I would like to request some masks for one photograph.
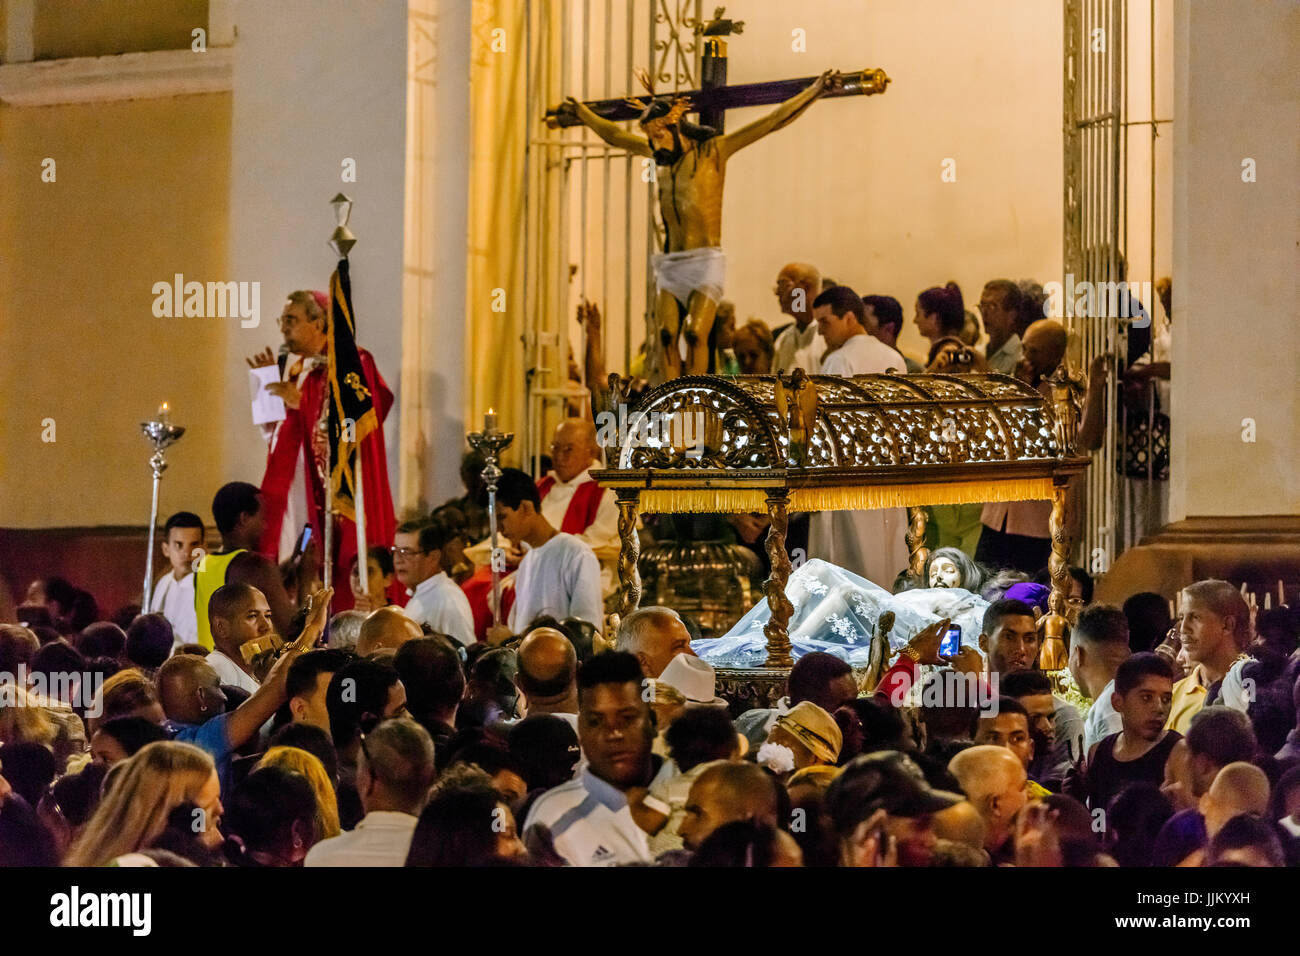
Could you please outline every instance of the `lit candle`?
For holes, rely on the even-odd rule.
[[[1264,610],[1270,610],[1272,605],[1272,601],[1271,600],[1272,596],[1270,592],[1265,592]]]
[[[1285,606],[1285,600],[1284,587],[1282,579],[1278,579],[1278,601],[1279,607]]]
[[[494,409],[490,408],[485,416],[485,432],[489,434],[495,434],[497,430],[497,416]]]
[[[159,420],[164,423],[168,423],[169,419],[169,405],[167,402],[163,402],[158,409]]]

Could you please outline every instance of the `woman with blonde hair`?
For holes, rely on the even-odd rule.
[[[316,824],[317,833],[316,842],[340,835],[342,831],[339,817],[336,792],[328,773],[321,761],[313,754],[297,747],[285,746],[277,746],[269,748],[256,767],[278,767],[299,773],[307,779],[315,793],[317,805]]]
[[[0,687],[0,744],[24,742],[33,742],[52,748],[58,733],[58,728],[45,709],[36,702],[25,688],[14,682]]]
[[[92,736],[98,727],[109,720],[120,717],[143,717],[160,725],[166,718],[154,683],[141,670],[130,668],[115,673],[105,681],[87,714],[87,733]]]
[[[65,859],[65,866],[104,866],[119,857],[149,848],[168,826],[170,814],[177,807],[188,802],[196,808],[194,823],[198,825],[199,841],[208,848],[218,847],[223,839],[218,827],[222,811],[219,780],[211,757],[197,746],[173,741],[160,741],[146,745],[135,755],[115,767],[100,805]]]

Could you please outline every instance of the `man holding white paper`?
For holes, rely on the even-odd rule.
[[[298,291],[290,294],[278,323],[285,341],[278,360],[269,347],[249,360],[253,418],[269,445],[267,470],[262,489],[266,510],[266,524],[261,546],[268,555],[282,561],[293,555],[300,529],[311,521],[308,488],[303,455],[299,453],[304,441],[300,417],[288,415],[286,404],[296,410],[301,398],[301,385],[316,366],[324,361],[327,339],[322,322],[313,319],[315,315],[328,313],[329,301],[325,293]]]
[[[279,321],[286,353],[278,380],[262,384],[255,401],[254,418],[278,415],[264,399],[276,399],[284,404],[283,420],[272,426],[267,467],[260,489],[265,506],[264,530],[258,548],[263,554],[282,556],[294,553],[296,537],[304,524],[311,526],[315,540],[325,542],[325,486],[322,477],[330,453],[327,435],[320,423],[330,398],[329,353],[334,333],[329,295],[316,291],[290,292]],[[382,425],[393,403],[393,395],[368,351],[357,346],[355,356],[360,368],[352,373],[349,388],[368,395],[379,425],[358,444],[356,504],[364,509],[367,540],[390,542],[396,524],[389,487]],[[346,580],[353,554],[357,554],[357,529],[348,516],[338,514],[332,567],[334,580]],[[276,363],[269,349],[248,362],[257,375]],[[345,610],[353,606],[350,588],[335,594],[334,611]],[[395,583],[388,593],[392,603],[405,604],[404,589]],[[360,492],[364,478],[364,501]]]

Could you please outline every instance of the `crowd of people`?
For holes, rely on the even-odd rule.
[[[1157,595],[1134,595],[1123,608],[1093,602],[1087,573],[1074,568],[1068,674],[1039,670],[1045,588],[1022,575],[940,557],[932,574],[959,586],[974,572],[989,603],[977,647],[942,655],[943,619],[912,636],[873,687],[837,656],[815,651],[799,657],[776,706],[737,713],[718,694],[717,674],[693,653],[692,622],[668,607],[641,607],[602,634],[552,603],[479,641],[429,622],[466,623],[464,596],[440,609],[417,564],[445,544],[445,529],[402,531],[401,580],[421,600],[413,617],[396,604],[329,615],[331,591],[311,593],[280,632],[268,597],[252,584],[228,580],[210,593],[205,610],[212,646],[183,641],[164,612],[137,615],[126,628],[101,620],[76,630],[58,603],[26,604],[0,630],[0,861],[7,865],[226,866],[1282,866],[1300,861],[1300,659],[1296,653],[1300,621],[1288,606],[1258,611],[1227,581],[1195,581],[1180,593],[1176,620]],[[577,572],[598,593],[600,572],[593,559]],[[395,565],[382,549],[374,550],[380,583]]]
[[[831,653],[800,656],[775,706],[741,710],[718,694],[718,674],[693,651],[701,632],[689,614],[657,605],[612,618],[618,535],[614,497],[590,477],[602,460],[593,421],[580,407],[557,427],[541,477],[505,468],[495,495],[506,587],[494,607],[481,458],[464,456],[464,495],[400,523],[363,554],[348,551],[326,589],[316,542],[294,533],[313,503],[299,481],[312,451],[307,426],[329,320],[320,293],[294,293],[281,316],[283,422],[266,427],[269,468],[261,486],[233,481],[215,493],[208,521],[189,510],[168,517],[161,548],[168,565],[144,608],[126,607],[104,620],[90,593],[56,576],[33,581],[21,602],[0,604],[0,776],[0,864],[86,866],[1003,866],[1289,865],[1300,858],[1300,618],[1287,606],[1258,611],[1227,581],[1190,582],[1173,605],[1157,594],[1133,594],[1122,608],[1094,602],[1089,574],[1073,567],[1066,671],[1040,670],[1046,593],[1047,520],[1038,503],[931,508],[925,574],[913,579],[886,540],[902,528],[826,525],[812,539],[893,588],[961,587],[988,600],[977,650],[941,653],[945,619],[911,635],[880,676],[868,678]],[[774,292],[791,325],[776,331],[721,308],[712,336],[715,371],[757,374],[799,366],[819,374],[1004,371],[1038,388],[1066,356],[1065,328],[1043,316],[1042,288],[1000,279],[986,284],[977,321],[953,283],[921,292],[913,320],[931,347],[923,363],[896,350],[905,315],[895,298],[857,293],[796,262],[781,270]],[[1091,371],[1078,442],[1095,448],[1103,363]],[[599,310],[584,303],[588,382],[601,382]],[[736,537],[751,546],[763,533],[762,516],[737,516]],[[384,392],[372,360],[364,372]]]

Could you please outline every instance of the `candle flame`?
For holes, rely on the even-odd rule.
[[[490,415],[495,414],[494,409],[490,407],[488,411],[489,416]]]

